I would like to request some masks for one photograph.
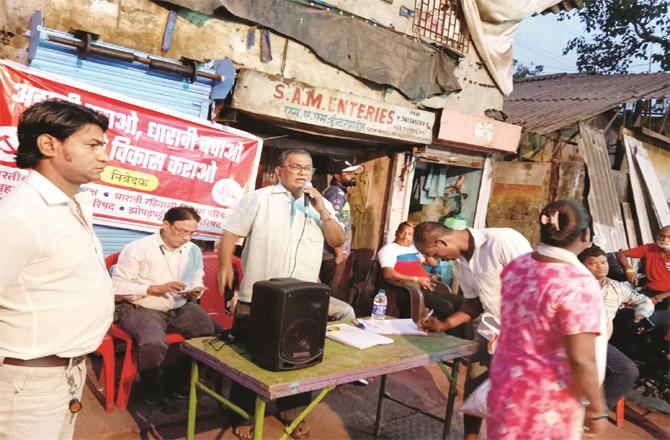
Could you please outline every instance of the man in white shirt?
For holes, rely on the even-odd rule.
[[[165,395],[161,378],[161,367],[165,361],[168,348],[165,338],[166,333],[179,333],[187,339],[214,334],[213,323],[206,312],[196,303],[188,300],[199,298],[203,293],[203,260],[201,250],[189,240],[196,232],[200,217],[196,210],[189,206],[178,206],[168,210],[164,216],[162,229],[157,233],[132,242],[124,246],[113,272],[112,279],[116,296],[126,300],[118,306],[120,326],[132,336],[138,348],[138,364],[145,403],[156,406],[165,402]],[[190,364],[187,357],[181,356],[179,361],[171,363],[166,370],[165,381],[173,397],[183,399],[188,398],[188,368]]]
[[[414,239],[417,249],[425,255],[437,259],[454,260],[454,272],[459,281],[465,300],[460,310],[441,321],[433,317],[420,323],[423,328],[439,331],[444,331],[471,321],[485,311],[493,314],[496,318],[500,319],[500,291],[501,287],[500,274],[505,265],[517,257],[533,251],[530,244],[522,234],[510,228],[497,228],[452,230],[436,222],[424,222],[415,227]],[[478,343],[478,349],[471,357],[464,392],[464,399],[488,376],[488,366],[490,362],[486,340],[477,333],[474,340]],[[477,439],[481,424],[481,418],[465,415],[464,420],[465,439]]]
[[[337,219],[332,205],[314,188],[305,184],[311,181],[314,170],[310,154],[303,150],[287,150],[282,153],[275,171],[281,183],[257,190],[243,198],[225,222],[219,252],[219,283],[232,287],[233,277],[232,257],[237,240],[241,237],[246,237],[242,258],[244,277],[240,286],[239,299],[235,312],[235,320],[249,315],[254,282],[275,278],[289,277],[311,282],[317,281],[321,264],[324,241],[331,247],[341,246],[345,239],[344,229]],[[277,405],[281,416],[288,424],[297,413],[293,408],[309,404],[309,392],[286,398],[279,399]],[[328,314],[330,319],[354,319],[355,315],[350,305],[331,296]],[[253,411],[254,395],[233,384],[230,399],[249,411]],[[237,437],[252,438],[251,425],[245,425],[235,427]],[[296,429],[297,435],[304,435],[309,431],[304,421]],[[309,206],[305,205],[306,196],[310,198]]]
[[[32,105],[20,117],[17,130],[19,142],[16,158],[16,167],[32,169],[25,180],[0,202],[0,340],[0,438],[19,439],[67,439],[72,437],[76,413],[81,407],[80,400],[86,376],[85,357],[99,346],[113,318],[113,291],[105,266],[101,247],[92,227],[92,197],[79,186],[98,179],[109,159],[104,149],[108,121],[105,116],[77,104],[53,100]]]

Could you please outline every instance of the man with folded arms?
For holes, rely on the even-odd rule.
[[[0,439],[68,439],[72,437],[86,375],[85,357],[99,346],[112,320],[114,304],[112,286],[106,270],[101,247],[92,229],[92,196],[79,186],[98,179],[109,159],[104,148],[108,121],[106,117],[85,107],[65,101],[46,101],[31,106],[19,118],[17,132],[19,143],[15,160],[17,167],[32,169],[25,180],[0,202],[0,336]]]

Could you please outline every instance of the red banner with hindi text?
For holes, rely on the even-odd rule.
[[[164,212],[172,206],[188,204],[196,208],[202,217],[198,233],[211,236],[219,236],[223,219],[242,196],[253,189],[262,143],[260,139],[244,132],[178,113],[77,82],[38,71],[0,59],[0,198],[10,191],[28,172],[15,168],[14,158],[17,147],[16,127],[20,114],[32,104],[48,99],[63,99],[83,105],[106,115],[109,119],[106,148],[110,161],[99,180],[84,186],[94,197],[94,223],[143,230],[153,230],[161,224]]]

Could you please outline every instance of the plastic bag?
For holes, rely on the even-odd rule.
[[[477,332],[488,341],[487,347],[489,354],[494,354],[497,342],[500,332],[500,324],[498,319],[493,315],[487,312],[482,315],[480,324],[477,329]]]
[[[465,414],[478,417],[485,418],[488,416],[487,401],[488,394],[490,390],[491,382],[487,379],[480,385],[468,396],[459,409],[459,413]]]

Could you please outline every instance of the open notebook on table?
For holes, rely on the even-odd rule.
[[[332,340],[360,349],[365,349],[376,345],[393,343],[393,340],[387,337],[346,324],[335,324],[327,326],[326,337]]]
[[[427,335],[427,332],[420,329],[412,319],[393,319],[373,320],[369,317],[356,319],[354,323],[360,328],[379,334],[388,335]]]

